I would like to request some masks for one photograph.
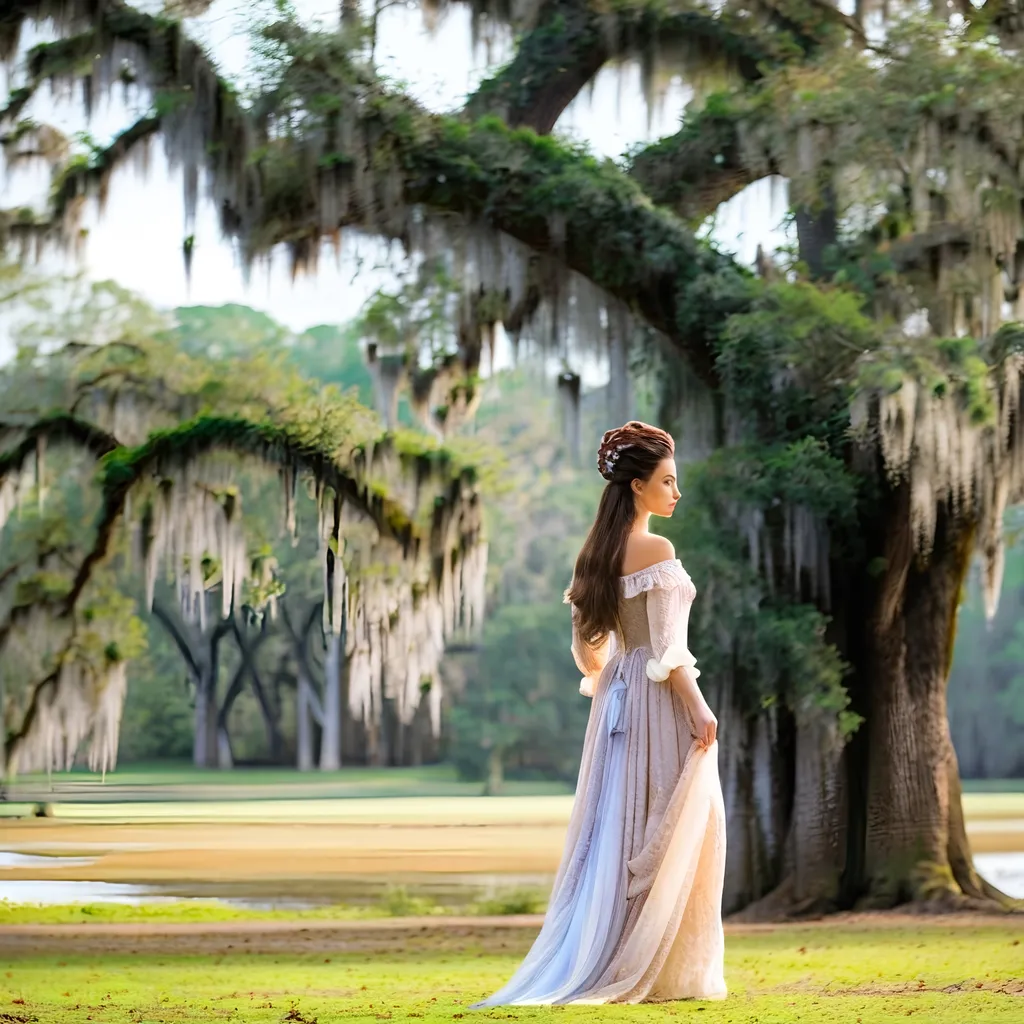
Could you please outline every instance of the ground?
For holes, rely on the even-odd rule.
[[[211,926],[90,925],[87,932],[70,927],[0,928],[0,1022],[54,1024],[232,1021],[254,1024],[394,1021],[517,1020],[537,1022],[644,1021],[693,1018],[703,1022],[879,1024],[908,1016],[933,1024],[1018,1021],[1024,1018],[1024,919],[910,918],[904,915],[860,915],[806,925],[727,926],[726,974],[731,996],[722,1003],[674,1003],[629,1007],[513,1007],[471,1012],[467,1005],[500,986],[519,962],[536,932],[536,919],[515,922],[413,919],[295,927],[285,922]]]
[[[226,794],[222,789],[187,803],[175,785],[146,793],[146,800],[119,787],[120,800],[102,799],[86,790],[76,790],[74,802],[58,788],[51,818],[0,817],[0,850],[96,856],[93,864],[5,869],[2,877],[158,883],[211,881],[276,880],[287,886],[296,878],[326,879],[375,873],[396,877],[415,874],[553,874],[557,868],[573,795],[544,794],[485,797],[467,795],[362,797],[341,796],[326,782],[324,795],[312,796],[305,784],[280,785],[272,799],[259,786],[238,784]],[[1024,851],[1024,792],[967,793],[964,802],[969,837],[975,854]],[[31,805],[11,804],[5,809],[27,813]]]
[[[179,903],[139,908],[0,908],[0,1024],[142,1024],[229,1021],[241,1024],[483,1020],[638,1022],[692,1018],[701,1022],[879,1024],[908,1016],[934,1024],[1024,1021],[1024,917],[842,915],[803,925],[726,925],[726,975],[731,997],[721,1003],[468,1010],[469,1004],[500,987],[520,962],[541,923],[538,914],[496,917],[485,902],[447,909],[446,916],[393,916],[443,908],[411,890],[370,905],[269,911],[205,903]],[[0,877],[180,884],[183,890],[296,896],[337,893],[371,873],[393,887],[404,878],[433,879],[535,872],[548,877],[556,868],[572,793],[523,785],[511,797],[483,798],[440,771],[387,775],[349,771],[327,778],[278,773],[120,773],[102,785],[81,777],[26,781],[0,811],[0,851],[88,855],[90,864],[3,867]],[[964,805],[975,851],[1024,851],[1024,793],[970,793]],[[51,817],[23,817],[35,800],[47,803]]]

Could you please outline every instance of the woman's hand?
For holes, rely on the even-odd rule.
[[[717,735],[717,719],[705,701],[703,699],[693,713],[694,728],[697,741],[706,750],[715,742]]]

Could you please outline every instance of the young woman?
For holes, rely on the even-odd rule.
[[[688,616],[697,591],[667,540],[648,532],[650,516],[670,516],[680,496],[672,437],[655,427],[634,421],[603,435],[597,466],[607,482],[593,526],[578,557],[566,600],[572,605],[573,655],[584,677],[579,691],[593,700],[565,846],[543,927],[530,952],[506,986],[473,1008],[512,1004],[599,1003],[724,998],[722,900],[725,853],[725,818],[717,762],[716,720],[695,682],[699,674],[687,645]]]

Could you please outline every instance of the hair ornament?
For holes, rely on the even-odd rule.
[[[633,446],[627,443],[616,446],[606,453],[604,461],[604,475],[613,474],[615,465],[622,451]]]

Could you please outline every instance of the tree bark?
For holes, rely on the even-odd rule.
[[[297,669],[296,716],[296,739],[297,767],[299,771],[305,772],[312,771],[314,767],[314,722],[313,701],[315,697],[311,682],[303,666],[300,664]]]
[[[822,913],[853,907],[886,908],[913,901],[943,908],[972,907],[982,909],[1020,906],[977,876],[963,820],[959,774],[947,720],[946,693],[960,593],[973,549],[974,525],[940,510],[934,549],[926,561],[916,554],[911,532],[908,488],[900,484],[884,497],[881,514],[870,532],[858,579],[846,582],[833,597],[833,613],[841,634],[832,637],[854,669],[850,678],[851,709],[866,719],[850,741],[844,743],[833,715],[812,710],[794,717],[794,734],[779,729],[765,745],[756,732],[774,710],[745,725],[725,689],[716,705],[724,745],[722,775],[727,808],[729,853],[724,908],[750,920]],[[782,791],[777,798],[755,797],[758,787],[774,777]],[[779,834],[779,820],[786,822],[784,856],[773,856],[772,839]],[[885,570],[877,580],[866,572],[875,552],[884,556]],[[785,762],[792,751],[792,767],[779,770],[772,765]]]
[[[256,661],[256,654],[269,635],[264,629],[249,643],[237,620],[233,616],[230,621],[241,659],[240,673],[243,678],[248,673],[259,706],[267,735],[268,748],[270,760],[274,763],[281,762],[284,743],[278,718],[278,710],[274,706],[264,686]]]
[[[801,260],[806,264],[812,280],[819,280],[827,277],[827,261],[828,249],[836,244],[838,233],[838,222],[836,200],[832,189],[826,187],[819,206],[813,208],[805,206],[798,207],[795,211],[799,255]]]
[[[796,732],[796,758],[793,809],[787,845],[787,866],[792,878],[792,910],[797,913],[826,913],[838,909],[846,854],[846,810],[842,768],[843,743],[835,716],[825,711],[815,711],[798,718]]]
[[[243,690],[246,671],[244,660],[239,666],[225,695],[224,700],[217,714],[216,740],[217,744],[217,767],[223,770],[231,769],[234,765],[234,758],[228,726],[228,720],[235,701]]]
[[[881,580],[873,622],[868,678],[872,686],[866,814],[864,904],[885,907],[909,900],[942,898],[979,888],[971,863],[960,803],[959,775],[950,737],[946,705],[946,689],[955,636],[956,612],[973,547],[974,525],[955,521],[947,511],[941,511],[933,550],[926,562],[915,553],[911,534],[908,487],[901,484],[889,498],[885,550],[886,570]]]
[[[344,618],[341,636],[332,635],[327,638],[327,649],[324,668],[323,725],[321,736],[320,761],[320,771],[335,771],[341,768],[341,736],[342,714],[341,689],[344,655]]]
[[[732,680],[725,680],[718,693],[709,694],[709,699],[719,720],[719,734],[721,738],[721,775],[727,818],[727,850],[723,911],[730,914],[755,903],[774,887],[780,876],[792,789],[792,766],[786,763],[786,752],[789,746],[785,720],[776,707],[753,717],[737,703]]]
[[[488,759],[488,776],[484,791],[484,795],[496,795],[500,793],[504,784],[504,778],[503,749],[496,745],[491,748]]]
[[[212,767],[219,764],[221,757],[218,735],[218,706],[216,690],[219,679],[219,643],[231,627],[230,620],[219,620],[203,634],[195,627],[179,621],[158,601],[154,601],[152,611],[154,616],[163,626],[183,657],[193,685],[194,697],[193,763],[198,767]]]
[[[208,674],[204,674],[196,681],[195,692],[193,749],[193,764],[198,767],[214,767],[218,762],[217,748],[217,704],[212,681]]]

